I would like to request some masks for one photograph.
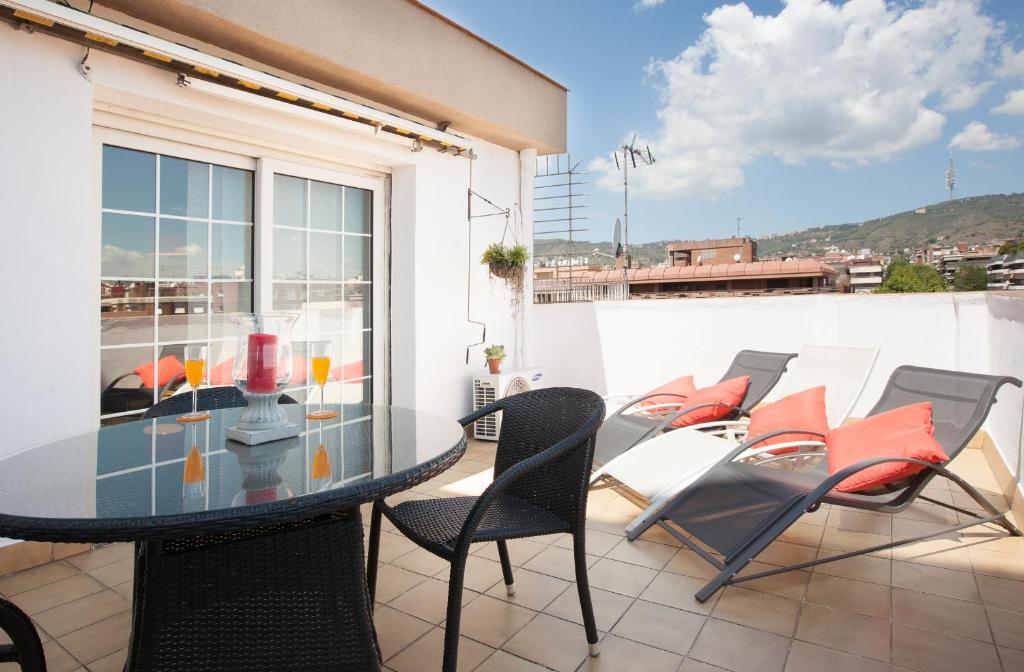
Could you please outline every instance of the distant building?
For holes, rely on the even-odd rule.
[[[988,289],[1001,289],[1024,290],[1024,252],[1010,255],[998,255],[987,262]]]
[[[757,242],[749,237],[735,238],[720,239],[680,241],[668,245],[667,250],[671,266],[695,266],[734,263],[753,263],[757,258]]]
[[[983,245],[973,245],[969,246],[965,243],[961,242],[950,248],[935,250],[929,248],[929,260],[946,280],[951,282],[957,270],[962,267],[974,266],[985,267],[993,259],[998,256],[998,244]]]
[[[849,276],[849,283],[850,291],[857,293],[871,292],[881,286],[883,279],[884,266],[881,258],[854,259],[847,263],[847,272]]]

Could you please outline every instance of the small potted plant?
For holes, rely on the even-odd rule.
[[[512,305],[514,312],[518,311],[521,305],[529,252],[526,246],[518,244],[508,245],[500,242],[489,245],[482,256],[481,262],[487,266],[491,275],[504,281],[512,291]]]
[[[492,345],[484,349],[485,358],[491,374],[497,374],[501,372],[501,365],[506,356],[504,345]]]

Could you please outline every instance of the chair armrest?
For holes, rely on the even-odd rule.
[[[871,467],[887,463],[895,462],[920,465],[944,475],[950,473],[943,466],[915,458],[899,457],[881,457],[866,459],[845,468],[829,476],[818,485],[815,490],[808,494],[805,499],[816,501],[823,497],[843,481],[852,476]]]
[[[481,418],[503,409],[503,404],[501,400],[498,400],[482,407],[459,419],[458,421],[461,426],[465,427],[473,423]]]
[[[621,407],[614,413],[610,417],[621,415],[627,410],[640,403],[648,399],[663,396],[669,396],[678,397],[685,402],[686,395],[677,394],[668,392],[658,392],[654,393],[649,393],[639,397],[632,399]],[[659,404],[656,407],[664,404]]]
[[[101,396],[108,394],[115,386],[119,382],[124,379],[131,376],[139,376],[133,371],[121,375],[116,378],[105,388],[101,394]]]
[[[826,444],[821,441],[816,441],[807,440],[803,441],[792,441],[773,444],[760,448],[751,449],[740,455],[737,459],[744,460],[766,453],[771,453],[776,450],[791,448],[823,448]],[[800,457],[806,457],[809,453],[807,452],[796,451],[774,456],[779,458]],[[819,453],[816,450],[815,454],[826,454],[823,451]]]
[[[676,420],[685,415],[696,410],[707,408],[723,407],[729,409],[743,416],[749,415],[749,413],[741,408],[727,404],[715,402],[700,404],[684,408],[676,413],[670,416],[665,424],[670,425]]]

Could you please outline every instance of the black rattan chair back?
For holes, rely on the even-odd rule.
[[[773,389],[787,369],[788,362],[799,355],[795,353],[781,353],[746,350],[738,352],[731,364],[719,382],[746,375],[751,379],[745,396],[740,405],[741,410],[748,411],[761,402],[768,393]]]
[[[201,411],[240,407],[246,406],[246,402],[240,390],[234,386],[219,386],[202,388],[197,392],[197,408]],[[188,413],[192,410],[192,393],[182,393],[170,397],[159,402],[150,408],[141,417],[145,419]],[[293,398],[287,395],[281,395],[279,403],[285,404],[293,404],[297,403]]]
[[[12,662],[18,664],[23,672],[46,672],[46,665],[42,646],[36,630],[30,618],[14,604],[0,597],[0,630],[7,634],[12,643],[0,645],[0,663]]]
[[[495,478],[511,467],[554,446],[575,433],[580,437],[579,443],[552,462],[541,467],[512,483],[505,493],[545,509],[571,525],[575,525],[585,514],[587,485],[594,455],[594,434],[604,415],[604,403],[600,396],[590,391],[572,388],[549,388],[522,393],[501,400],[502,414],[501,429],[496,452],[494,472]]]

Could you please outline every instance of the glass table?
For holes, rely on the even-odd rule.
[[[465,432],[456,421],[396,407],[357,405],[334,406],[339,418],[319,423],[304,419],[304,405],[282,405],[290,419],[304,429],[300,437],[251,446],[225,439],[225,430],[235,423],[242,409],[214,410],[209,421],[183,425],[172,416],[108,426],[93,432],[34,447],[0,460],[0,536],[51,542],[134,542],[136,546],[132,636],[125,670],[247,670],[380,670],[379,654],[367,589],[360,505],[410,488],[446,470],[466,452]]]

